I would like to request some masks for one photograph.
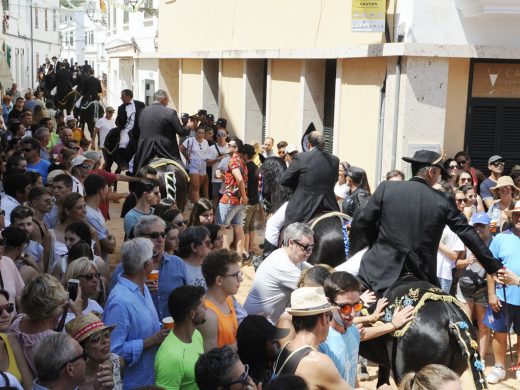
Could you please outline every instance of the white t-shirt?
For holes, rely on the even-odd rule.
[[[228,152],[228,147],[227,142],[225,146],[220,146],[216,144],[210,146],[207,152],[207,159],[209,160],[213,160],[219,157],[219,153],[220,151],[220,155],[226,155]],[[219,179],[215,178],[215,173],[218,167],[219,163],[220,162],[217,162],[211,166],[212,170],[212,173],[211,182],[217,183],[221,183],[223,179]]]
[[[279,248],[273,252],[263,261],[257,271],[250,291],[244,304],[244,307],[249,315],[261,314],[269,317],[273,323],[277,323],[281,315],[290,302],[290,296],[293,290],[297,289],[297,283],[303,269],[310,267],[310,264],[306,263],[294,264],[289,258],[286,252],[285,248]]]
[[[104,313],[103,312],[103,309],[99,304],[98,302],[89,298],[88,300],[87,307],[83,310],[82,314],[87,314],[92,312],[96,312],[100,314]],[[68,312],[65,321],[65,323],[71,322],[70,321],[75,318],[75,314],[71,312]]]
[[[453,280],[452,269],[456,267],[456,262],[451,260],[450,258],[446,256],[439,250],[437,253],[437,277],[448,280]],[[447,226],[445,226],[441,239],[440,243],[444,244],[448,249],[459,252],[464,251],[465,247],[463,243],[457,235]]]
[[[199,143],[195,137],[190,137],[185,140],[183,144],[187,151],[187,155],[189,156],[190,160],[207,160],[207,154],[209,147],[207,140],[203,139],[203,141]]]
[[[108,133],[112,128],[116,127],[115,123],[115,119],[113,116],[113,118],[109,120],[105,117],[99,119],[98,120],[95,125],[95,127],[99,129],[99,143],[103,148],[105,139]]]

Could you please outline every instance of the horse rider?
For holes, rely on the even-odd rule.
[[[94,76],[94,68],[89,68],[86,74],[87,75],[86,79],[82,82],[81,87],[81,91],[83,99],[83,102],[97,100],[99,101],[99,94],[102,93],[102,88],[100,80]]]
[[[324,143],[322,134],[317,131],[311,131],[307,138],[307,152],[299,153],[295,155],[292,163],[283,174],[281,180],[281,184],[294,189],[294,194],[290,199],[285,214],[285,227],[294,222],[301,222],[308,223],[316,214],[326,211],[340,211],[339,206],[335,198],[334,187],[338,179],[339,159],[335,156],[323,150]]]
[[[137,151],[135,155],[133,172],[136,173],[144,166],[148,164],[154,157],[162,157],[174,160],[184,166],[180,157],[177,135],[182,136],[188,136],[190,130],[183,128],[176,111],[167,107],[169,98],[165,91],[159,90],[154,93],[154,101],[150,106],[143,109],[139,116],[139,129],[146,129],[144,133],[139,136]]]
[[[57,101],[63,101],[67,95],[72,89],[72,74],[65,66],[64,62],[58,62],[58,69],[56,73],[55,80],[56,85],[57,89],[56,97],[55,97]]]
[[[489,274],[496,278],[495,274],[501,267],[501,263],[495,259],[490,251],[480,238],[473,227],[469,226],[465,216],[459,212],[452,197],[432,188],[444,168],[442,164],[442,156],[433,151],[421,150],[415,153],[413,157],[403,157],[404,161],[411,163],[413,178],[405,182],[384,181],[378,187],[360,214],[358,220],[354,222],[369,242],[369,248],[362,258],[359,277],[366,286],[381,296],[403,275],[409,273],[438,287],[439,283],[436,274],[436,255],[443,230],[446,225],[459,236]]]

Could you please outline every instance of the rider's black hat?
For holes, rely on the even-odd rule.
[[[416,151],[413,157],[402,157],[403,160],[410,163],[413,163],[425,166],[433,166],[440,167],[441,171],[446,172],[446,171],[442,162],[443,156],[436,152],[428,150],[420,150]]]

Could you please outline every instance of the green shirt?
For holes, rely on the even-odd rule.
[[[201,333],[197,330],[195,330],[190,344],[184,343],[171,331],[162,343],[156,355],[155,362],[155,373],[156,385],[168,390],[199,390],[195,382],[195,373],[194,369],[196,361],[203,352],[203,339]]]
[[[47,143],[47,148],[48,150],[52,150],[53,147],[61,142],[59,135],[54,132],[51,132],[50,135],[50,139],[48,145]]]

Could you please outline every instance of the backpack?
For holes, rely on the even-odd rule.
[[[106,151],[109,155],[112,155],[117,149],[119,145],[120,139],[120,134],[122,130],[123,129],[119,127],[115,127],[110,130],[107,135],[104,142],[104,147]]]

